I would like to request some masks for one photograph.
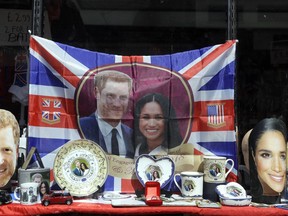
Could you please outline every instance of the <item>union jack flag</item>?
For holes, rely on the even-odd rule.
[[[183,91],[191,92],[191,102],[193,109],[190,116],[178,115],[179,119],[192,119],[188,133],[184,134],[186,142],[193,145],[195,155],[218,155],[233,159],[235,163],[231,178],[237,179],[237,152],[234,119],[234,85],[236,40],[230,40],[222,44],[205,47],[200,49],[166,55],[142,56],[124,56],[95,52],[77,48],[35,36],[30,37],[30,69],[29,98],[28,149],[36,146],[41,156],[44,164],[52,168],[55,155],[64,144],[71,140],[81,139],[77,119],[81,113],[86,116],[85,110],[79,111],[75,99],[79,92],[79,87],[85,78],[89,79],[89,73],[98,68],[108,67],[115,65],[120,67],[129,65],[133,69],[130,75],[133,79],[144,80],[135,84],[135,94],[152,88],[149,70],[161,68],[161,70],[172,72],[155,78],[160,86],[168,86],[165,91],[176,96],[178,109],[186,109]],[[128,180],[109,176],[105,184],[106,190],[126,190],[131,183],[127,184]],[[148,70],[144,73],[139,74],[137,70],[142,66]],[[181,85],[181,89],[175,85],[172,76],[176,78]],[[188,105],[186,110],[191,111]]]
[[[59,100],[55,100],[47,99],[43,98],[42,104],[43,108],[42,113],[42,121],[43,121],[49,124],[54,124],[58,122],[60,122],[60,118],[61,114],[59,111],[55,111],[58,110],[61,108],[61,101]]]

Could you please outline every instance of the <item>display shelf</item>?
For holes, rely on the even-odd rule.
[[[92,215],[96,214],[107,215],[150,215],[161,214],[165,215],[169,214],[202,215],[236,216],[235,215],[239,216],[256,215],[266,216],[271,215],[284,216],[288,215],[288,210],[281,209],[272,207],[266,208],[260,208],[248,206],[242,207],[223,206],[219,209],[215,208],[184,207],[175,206],[171,206],[167,207],[161,206],[153,207],[149,206],[141,207],[114,207],[109,204],[88,203],[80,202],[75,202],[71,205],[52,205],[45,207],[40,204],[30,205],[31,206],[14,203],[0,206],[0,215],[14,215],[12,216],[21,215],[43,215],[47,214],[52,215],[70,215],[68,214],[75,215]]]

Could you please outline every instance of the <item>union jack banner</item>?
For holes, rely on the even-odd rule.
[[[133,79],[133,93],[131,101],[132,105],[139,98],[148,92],[160,92],[169,98],[175,109],[184,145],[193,146],[193,155],[212,155],[223,156],[233,159],[235,163],[233,170],[229,175],[232,180],[237,180],[237,150],[234,117],[234,89],[236,40],[230,40],[225,43],[188,51],[164,55],[140,56],[125,56],[96,52],[78,48],[59,43],[36,36],[30,36],[30,70],[29,93],[28,150],[32,147],[36,147],[41,156],[43,163],[52,169],[55,156],[61,147],[69,141],[83,138],[79,124],[79,117],[90,115],[95,109],[95,98],[89,102],[86,102],[94,96],[85,93],[93,85],[93,76],[100,71],[106,69],[116,69],[124,72]],[[131,179],[126,179],[109,174],[105,184],[104,190],[117,190],[124,191],[132,188]],[[133,128],[133,111],[129,111],[122,122]]]

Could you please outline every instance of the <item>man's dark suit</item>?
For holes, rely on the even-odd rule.
[[[82,131],[85,138],[91,140],[95,142],[101,146],[106,153],[107,151],[105,141],[103,136],[99,128],[98,122],[96,118],[94,113],[88,117],[84,117],[80,118],[80,126]],[[132,133],[133,133],[132,129],[127,126],[123,124],[121,124],[122,133],[123,133],[124,142],[126,146],[126,157],[133,158],[134,158],[134,148],[132,142]]]
[[[76,167],[73,171],[73,173],[77,176],[81,176],[82,175],[79,169],[77,168]]]

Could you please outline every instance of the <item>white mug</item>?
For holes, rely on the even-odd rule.
[[[214,156],[205,156],[203,157],[204,167],[204,182],[211,183],[215,182],[220,183],[225,182],[228,175],[232,170],[234,166],[234,161],[231,159],[226,159],[226,157]],[[231,166],[229,170],[226,173],[226,166],[229,161],[231,162]]]
[[[203,194],[203,176],[204,174],[200,172],[184,171],[186,172],[177,173],[179,174],[174,175],[174,182],[179,190],[180,190],[181,194],[185,197],[202,198]],[[177,176],[180,176],[181,180],[181,188],[178,184],[177,180]]]
[[[28,205],[32,205],[37,203],[40,199],[38,183],[30,182],[26,183],[22,183],[19,188],[18,186],[14,191],[14,195],[16,199],[20,201],[21,204]],[[17,191],[19,190],[19,192],[20,196],[17,195]]]

